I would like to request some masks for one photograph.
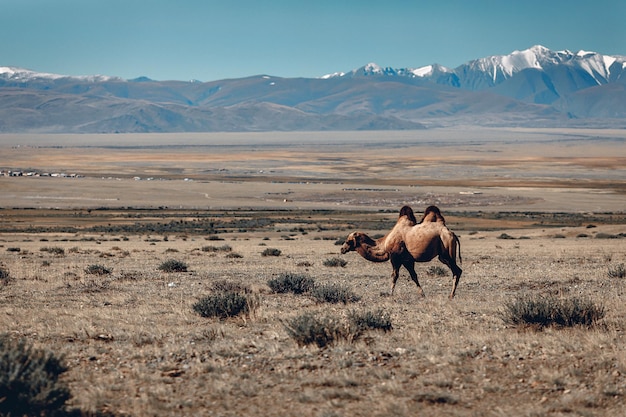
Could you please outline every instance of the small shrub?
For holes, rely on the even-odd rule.
[[[63,248],[59,247],[44,247],[40,248],[40,251],[49,253],[57,256],[61,256],[65,255],[65,251]]]
[[[4,335],[0,335],[0,415],[9,416],[42,416],[65,415],[65,403],[72,397],[69,388],[59,381],[59,377],[68,370],[66,366],[50,352],[42,350],[38,350],[26,345],[24,341],[13,341]]]
[[[230,252],[224,257],[231,259],[236,259],[243,258],[243,255],[240,254],[235,252]]]
[[[595,238],[600,239],[619,239],[620,237],[619,235],[611,234],[602,232],[595,234]]]
[[[345,304],[349,302],[355,302],[360,300],[359,296],[355,294],[348,288],[340,284],[330,283],[332,284],[324,284],[316,286],[310,291],[313,298],[320,302],[337,303],[341,302]]]
[[[3,266],[1,264],[0,267],[0,280],[4,280],[5,281],[9,280],[10,276],[9,270]]]
[[[278,277],[270,280],[267,283],[271,290],[275,293],[287,293],[302,294],[310,291],[314,285],[314,279],[305,275],[297,274],[285,273]]]
[[[548,297],[536,296],[534,297],[522,297],[506,304],[502,317],[503,321],[508,324],[519,325],[529,325],[541,328],[549,326],[559,326],[570,327],[578,325],[585,326],[591,326],[605,316],[604,308],[595,304],[590,300],[581,298],[559,299],[555,297]]]
[[[280,256],[282,253],[279,249],[273,248],[267,248],[260,254],[263,256]]]
[[[93,275],[106,275],[111,274],[112,270],[104,266],[97,264],[93,264],[88,266],[85,268],[85,273]]]
[[[301,346],[313,344],[321,348],[331,345],[340,340],[344,340],[351,343],[357,341],[363,334],[366,330],[382,330],[386,332],[392,329],[391,323],[389,317],[381,310],[373,312],[350,312],[347,322],[328,315],[324,316],[320,316],[310,312],[305,313],[283,322],[284,327],[291,338],[292,338]]]
[[[234,292],[247,294],[252,292],[249,286],[245,284],[239,282],[235,282],[226,280],[219,280],[212,283],[211,289],[216,292]]]
[[[447,275],[447,273],[446,269],[440,266],[436,265],[437,266],[431,266],[427,269],[426,273],[429,275],[436,276],[443,276]]]
[[[165,261],[157,268],[160,270],[164,272],[172,273],[175,272],[187,272],[188,265],[184,263],[184,262],[172,259]]]
[[[19,247],[9,247],[5,250],[8,252],[20,252],[21,250],[21,248]]]
[[[193,309],[203,317],[217,317],[222,319],[236,316],[242,314],[247,314],[253,309],[255,304],[253,299],[237,292],[229,291],[223,293],[213,294],[201,299],[193,305]]]
[[[341,258],[337,257],[335,257],[324,260],[323,265],[329,267],[344,267],[347,265],[347,261]]]
[[[609,278],[625,278],[626,276],[626,269],[624,264],[620,264],[613,267],[609,267],[607,274]]]
[[[359,312],[353,311],[349,314],[349,320],[355,327],[361,331],[372,330],[380,330],[387,332],[392,330],[391,320],[388,314],[381,309],[374,311]]]
[[[515,239],[514,237],[507,234],[508,233],[503,233],[497,237],[499,238],[497,239]]]
[[[314,344],[320,348],[322,348],[332,344],[341,337],[343,328],[338,320],[327,316],[323,317],[318,317],[312,313],[305,313],[301,315],[285,321],[283,324],[288,334],[296,341],[299,346]]]
[[[232,248],[228,245],[223,245],[218,247],[216,246],[212,246],[208,245],[210,246],[204,246],[202,247],[202,251],[207,252],[228,252],[232,251]]]

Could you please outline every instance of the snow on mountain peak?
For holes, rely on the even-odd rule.
[[[98,75],[74,76],[37,72],[23,68],[13,67],[0,67],[0,78],[20,82],[26,82],[39,79],[40,80],[76,79],[81,81],[90,82],[103,82],[115,80],[122,80],[118,77]]]

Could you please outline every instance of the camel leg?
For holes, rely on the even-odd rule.
[[[417,285],[418,293],[421,297],[425,297],[424,291],[423,290],[419,283],[417,275],[415,271],[414,265],[414,261],[410,260],[412,261],[406,260],[403,265],[409,273],[411,278],[415,283]]]
[[[450,294],[448,299],[453,299],[462,273],[462,269],[457,265],[455,260],[451,260],[450,258],[439,256],[439,260],[443,263],[448,266],[453,274],[453,286]]]
[[[391,259],[392,269],[393,267],[391,278],[392,276],[392,280],[391,295],[393,295],[397,281],[399,277],[399,271],[401,264],[401,263],[398,258],[393,258]]]

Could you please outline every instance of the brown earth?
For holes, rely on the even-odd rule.
[[[99,137],[99,147],[85,147],[93,138],[5,138],[0,149],[0,168],[82,174],[84,178],[0,177],[0,265],[10,276],[0,281],[0,332],[61,355],[70,369],[62,378],[72,392],[71,406],[86,411],[138,416],[203,415],[397,416],[552,415],[614,416],[626,414],[625,279],[613,276],[626,262],[624,132],[616,131],[469,130],[452,132],[388,132],[384,148],[373,133],[279,134],[264,137],[264,146],[250,144],[261,136],[231,135],[186,136],[177,140],[191,146],[167,147],[168,139],[158,136],[159,146],[146,147],[150,137]],[[391,265],[370,263],[352,253],[341,256],[337,242],[357,228],[376,236],[390,229],[401,205],[408,202],[418,212],[433,203],[440,206],[450,228],[460,234],[463,272],[455,300],[449,302],[450,275],[437,276],[436,261],[416,267],[427,298],[421,299],[404,270],[393,297],[389,297]],[[604,307],[605,316],[593,327],[535,329],[513,326],[503,321],[504,306],[523,297],[551,295],[561,299],[584,298]],[[383,310],[394,325],[390,332],[369,331],[357,342],[340,341],[326,348],[299,346],[286,330],[285,322],[306,312],[343,321],[350,313]],[[192,306],[224,281],[247,285],[258,305],[250,315],[226,319],[202,318]],[[320,284],[342,284],[360,297],[359,301],[335,304],[317,302],[309,295],[273,294],[266,281],[286,273],[307,275]],[[188,272],[166,273],[157,268],[171,258],[188,264]],[[105,266],[112,273],[101,275],[87,273],[91,265]],[[326,265],[336,257],[348,262],[345,267]],[[281,250],[280,256],[262,256],[267,248]]]

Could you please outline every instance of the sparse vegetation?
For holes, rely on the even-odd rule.
[[[344,267],[347,265],[347,261],[341,258],[337,257],[332,257],[334,258],[329,258],[324,260],[323,265],[329,267]]]
[[[301,274],[283,273],[278,277],[268,280],[267,283],[271,290],[275,293],[287,293],[302,294],[310,291],[313,287],[315,283],[314,279],[306,275]]]
[[[626,268],[624,264],[622,264],[624,263],[609,267],[608,270],[607,274],[609,278],[625,278],[626,276]]]
[[[106,275],[111,274],[112,270],[111,269],[99,264],[92,264],[87,266],[84,270],[86,274],[95,275]]]
[[[434,266],[429,266],[426,272],[428,275],[435,276],[446,276],[448,273],[446,269],[438,265],[432,265]]]
[[[591,326],[604,317],[605,312],[603,306],[597,304],[590,300],[576,297],[563,299],[552,296],[540,296],[523,296],[505,304],[505,308],[502,314],[502,318],[505,323],[515,325],[524,325],[535,326],[539,328],[550,326],[555,326],[570,327],[579,325],[582,326]]]
[[[392,326],[391,319],[388,313],[381,309],[378,309],[374,311],[354,311],[350,312],[349,317],[350,322],[363,331],[370,330],[381,330],[384,332],[392,331]]]
[[[343,340],[351,343],[357,341],[367,330],[381,330],[385,332],[392,330],[392,326],[389,316],[381,310],[373,311],[358,312],[354,311],[350,312],[346,320],[341,319],[330,315],[320,315],[309,312],[305,313],[284,321],[283,324],[288,334],[301,346],[314,344],[320,348],[331,345],[338,341]]]
[[[23,340],[13,341],[6,335],[0,335],[0,415],[7,416],[49,416],[66,415],[65,404],[72,397],[69,388],[58,378],[69,369],[55,355],[48,351],[32,348]]]
[[[261,255],[265,257],[268,256],[280,256],[282,253],[282,251],[278,249],[274,248],[267,248],[262,251]]]
[[[40,251],[49,253],[57,256],[61,256],[65,255],[65,250],[61,247],[43,247],[39,249],[41,250]]]
[[[356,302],[360,300],[359,296],[353,293],[351,289],[341,284],[330,283],[328,284],[323,284],[314,286],[310,293],[313,298],[319,302],[334,303],[332,304],[341,303],[346,304],[350,302]]]
[[[232,247],[228,245],[216,246],[208,245],[202,247],[202,251],[207,252],[228,252],[232,251]]]
[[[173,259],[165,261],[159,265],[158,270],[169,273],[182,272],[187,272],[188,265],[181,261]]]
[[[224,291],[204,297],[193,305],[193,309],[203,317],[217,317],[223,319],[236,316],[243,314],[249,314],[255,310],[257,305],[256,299],[252,296],[233,291]]]
[[[283,323],[286,330],[290,337],[294,339],[298,345],[303,346],[313,344],[320,348],[323,348],[334,343],[341,338],[345,339],[347,336],[345,325],[338,319],[328,316],[319,316],[308,312],[287,320]]]

